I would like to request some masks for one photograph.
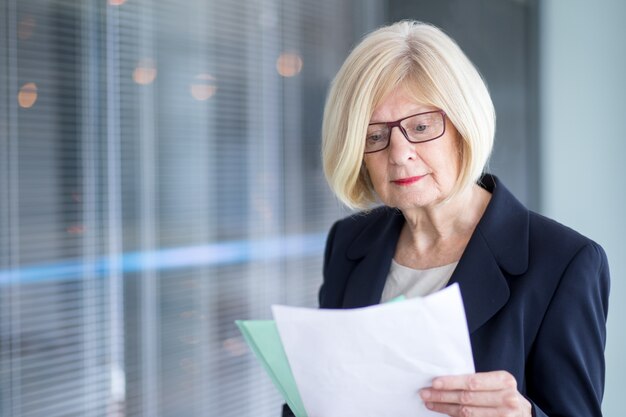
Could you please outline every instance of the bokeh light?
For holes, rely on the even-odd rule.
[[[18,35],[19,40],[26,40],[31,38],[33,34],[36,24],[34,17],[30,15],[27,15],[20,20],[18,24],[18,30],[17,28]]]
[[[215,94],[217,87],[215,84],[215,78],[209,74],[205,73],[195,75],[195,81],[191,84],[190,89],[191,94],[195,99],[199,101],[203,101],[207,100]]]
[[[284,52],[278,58],[276,64],[276,68],[279,74],[284,77],[292,77],[300,73],[302,69],[303,65],[302,59],[299,54],[294,53]]]
[[[36,84],[32,82],[27,83],[23,84],[18,93],[18,103],[20,107],[25,108],[30,108],[37,102],[38,96],[37,88]]]
[[[109,5],[114,6],[119,6],[123,5],[126,1],[127,0],[108,0]]]
[[[85,229],[83,224],[73,224],[66,229],[67,233],[73,235],[78,235],[83,234]]]
[[[151,59],[146,59],[139,62],[137,66],[133,72],[133,80],[138,84],[143,85],[147,85],[152,83],[155,79],[157,75],[157,72],[155,64]]]
[[[241,356],[247,353],[247,348],[242,339],[238,337],[228,338],[223,341],[223,348],[229,355],[234,357]]]

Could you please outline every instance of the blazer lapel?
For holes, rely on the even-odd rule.
[[[467,318],[469,333],[473,332],[486,322],[504,306],[508,300],[510,294],[509,287],[503,274],[491,251],[482,237],[479,233],[474,233],[448,284],[459,283]]]
[[[354,261],[356,265],[348,278],[344,296],[343,308],[350,308],[363,307],[379,303],[385,283],[395,251],[401,229],[405,219],[397,209],[387,209],[384,215],[365,229],[355,240],[348,250],[347,255],[348,259]]]
[[[492,193],[492,198],[469,242],[448,285],[455,282],[459,283],[467,317],[469,332],[472,333],[485,323],[505,305],[509,298],[510,292],[507,278],[515,279],[515,275],[522,275],[528,269],[529,221],[529,212],[499,181],[496,177],[488,174],[481,179],[481,185]]]

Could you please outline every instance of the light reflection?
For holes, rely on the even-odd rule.
[[[146,59],[139,62],[137,66],[133,72],[133,80],[138,84],[143,85],[147,85],[152,83],[155,79],[157,74],[157,70],[154,62],[150,59]]]
[[[83,234],[84,232],[84,225],[80,224],[75,224],[70,226],[66,229],[66,230],[68,234],[77,235]]]
[[[18,93],[18,102],[21,108],[30,108],[34,105],[38,98],[37,88],[36,83],[30,82],[24,84],[20,89]]]
[[[293,53],[283,52],[278,58],[276,64],[276,68],[279,74],[284,77],[292,77],[300,73],[302,69],[303,63],[302,58],[297,53]]]
[[[197,312],[193,311],[194,310],[190,310],[188,311],[184,311],[179,314],[179,317],[182,319],[192,319],[197,317]]]
[[[195,99],[199,101],[203,101],[207,100],[215,94],[217,87],[215,84],[215,78],[207,73],[203,73],[195,76],[196,81],[191,84],[190,88],[191,94]]]
[[[234,356],[240,356],[244,355],[247,351],[246,345],[243,342],[241,338],[237,337],[228,338],[223,341],[223,348],[229,355]]]
[[[126,0],[108,0],[109,5],[114,6],[120,6],[126,2]]]
[[[30,15],[27,15],[19,21],[18,28],[17,33],[18,31],[18,38],[21,40],[26,40],[31,38],[33,34],[36,23],[34,17]]]
[[[253,262],[280,262],[323,254],[327,233],[314,233],[271,237],[255,240],[220,241],[194,246],[166,248],[150,251],[121,253],[122,271],[126,273],[138,272],[148,268],[163,271],[202,266],[213,267],[220,267]],[[109,256],[100,256],[86,264],[72,259],[62,260],[19,268],[20,283],[36,283],[82,279],[85,268],[94,268],[97,277],[103,278],[108,277],[110,260]],[[12,282],[15,273],[14,269],[0,269],[0,288]],[[181,313],[181,319],[191,318],[206,321],[210,316],[191,311]]]

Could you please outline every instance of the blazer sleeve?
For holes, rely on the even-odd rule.
[[[601,404],[604,388],[605,366],[604,351],[606,339],[606,323],[610,282],[607,258],[602,248],[594,242],[590,242],[579,250],[567,267],[559,283],[546,312],[529,356],[526,369],[527,395],[533,405],[533,416],[540,417],[561,416],[602,417]]]
[[[327,305],[327,297],[329,297],[329,293],[333,292],[331,286],[333,286],[333,282],[329,282],[330,271],[330,267],[331,259],[333,251],[333,245],[338,225],[337,221],[331,228],[327,237],[324,256],[323,269],[323,282],[321,287],[319,291],[318,299],[320,307]]]
[[[284,417],[295,417],[295,416],[290,408],[287,404],[283,404],[282,412],[281,416]]]

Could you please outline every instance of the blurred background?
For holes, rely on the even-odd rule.
[[[626,387],[625,336],[626,210],[625,132],[626,2],[619,0],[295,0],[0,0],[0,416],[166,416],[267,417],[280,415],[280,397],[232,324],[235,319],[269,318],[271,303],[316,307],[325,235],[333,221],[347,213],[327,190],[319,157],[322,109],[328,85],[352,46],[367,32],[383,24],[407,18],[433,22],[455,38],[486,78],[498,115],[496,146],[490,168],[532,209],[559,220],[598,241],[606,249],[612,272],[605,416],[623,416],[620,397]]]

